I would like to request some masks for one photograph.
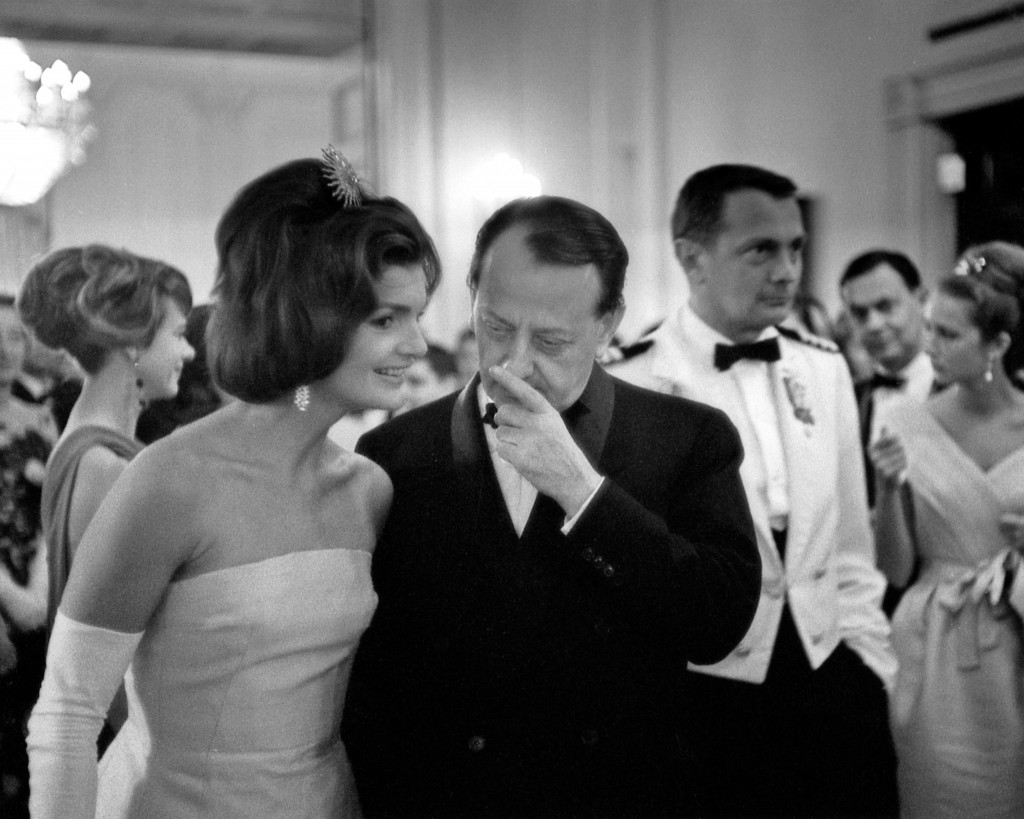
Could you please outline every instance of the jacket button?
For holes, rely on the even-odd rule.
[[[825,568],[819,568],[813,572],[812,576],[814,580],[821,580],[826,576],[827,572]]]
[[[821,633],[817,633],[811,636],[811,641],[813,645],[819,645],[823,640],[825,636]]]
[[[599,740],[599,732],[595,729],[588,729],[583,731],[580,738],[581,742],[584,746],[593,746],[597,744]]]
[[[607,564],[603,567],[602,572],[603,576],[607,578],[611,578],[615,574],[615,570],[613,566],[609,564]]]
[[[595,559],[596,555],[594,551],[591,547],[585,547],[580,554],[580,556],[584,561],[591,562]]]
[[[486,741],[484,737],[480,736],[474,736],[469,739],[467,744],[470,751],[475,752],[481,752],[486,746]]]
[[[733,652],[739,657],[744,658],[750,655],[751,651],[751,648],[747,646],[740,646]]]

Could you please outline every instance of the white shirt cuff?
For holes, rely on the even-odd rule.
[[[593,492],[589,495],[575,515],[565,521],[560,531],[567,536],[587,509],[603,485],[606,478],[602,477],[600,482]]]

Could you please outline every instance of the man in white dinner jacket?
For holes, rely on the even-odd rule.
[[[854,393],[847,366],[835,345],[786,324],[801,277],[805,232],[793,182],[753,165],[716,165],[694,174],[681,189],[672,219],[675,253],[689,281],[690,299],[650,334],[621,352],[622,360],[607,365],[614,375],[650,388],[704,402],[725,410],[738,429],[746,454],[740,471],[755,526],[763,569],[761,597],[753,623],[738,647],[725,659],[711,666],[691,666],[686,697],[693,709],[687,729],[713,796],[708,813],[721,816],[896,816],[895,756],[888,729],[885,692],[896,670],[887,621],[880,607],[885,583],[875,564]]]

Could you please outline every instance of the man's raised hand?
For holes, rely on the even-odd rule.
[[[600,483],[601,477],[572,437],[559,413],[540,392],[506,369],[495,366],[490,368],[490,375],[512,400],[500,405],[494,418],[498,424],[496,453],[510,464],[540,492],[555,499],[570,518],[574,516]]]

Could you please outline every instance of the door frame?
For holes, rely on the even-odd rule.
[[[956,205],[952,195],[941,190],[937,180],[937,165],[940,155],[954,149],[952,137],[938,124],[941,118],[1024,97],[1024,42],[1001,50],[892,77],[886,80],[884,89],[887,144],[888,209],[890,221],[902,245],[917,258],[926,281],[935,281],[950,267],[956,255]]]

